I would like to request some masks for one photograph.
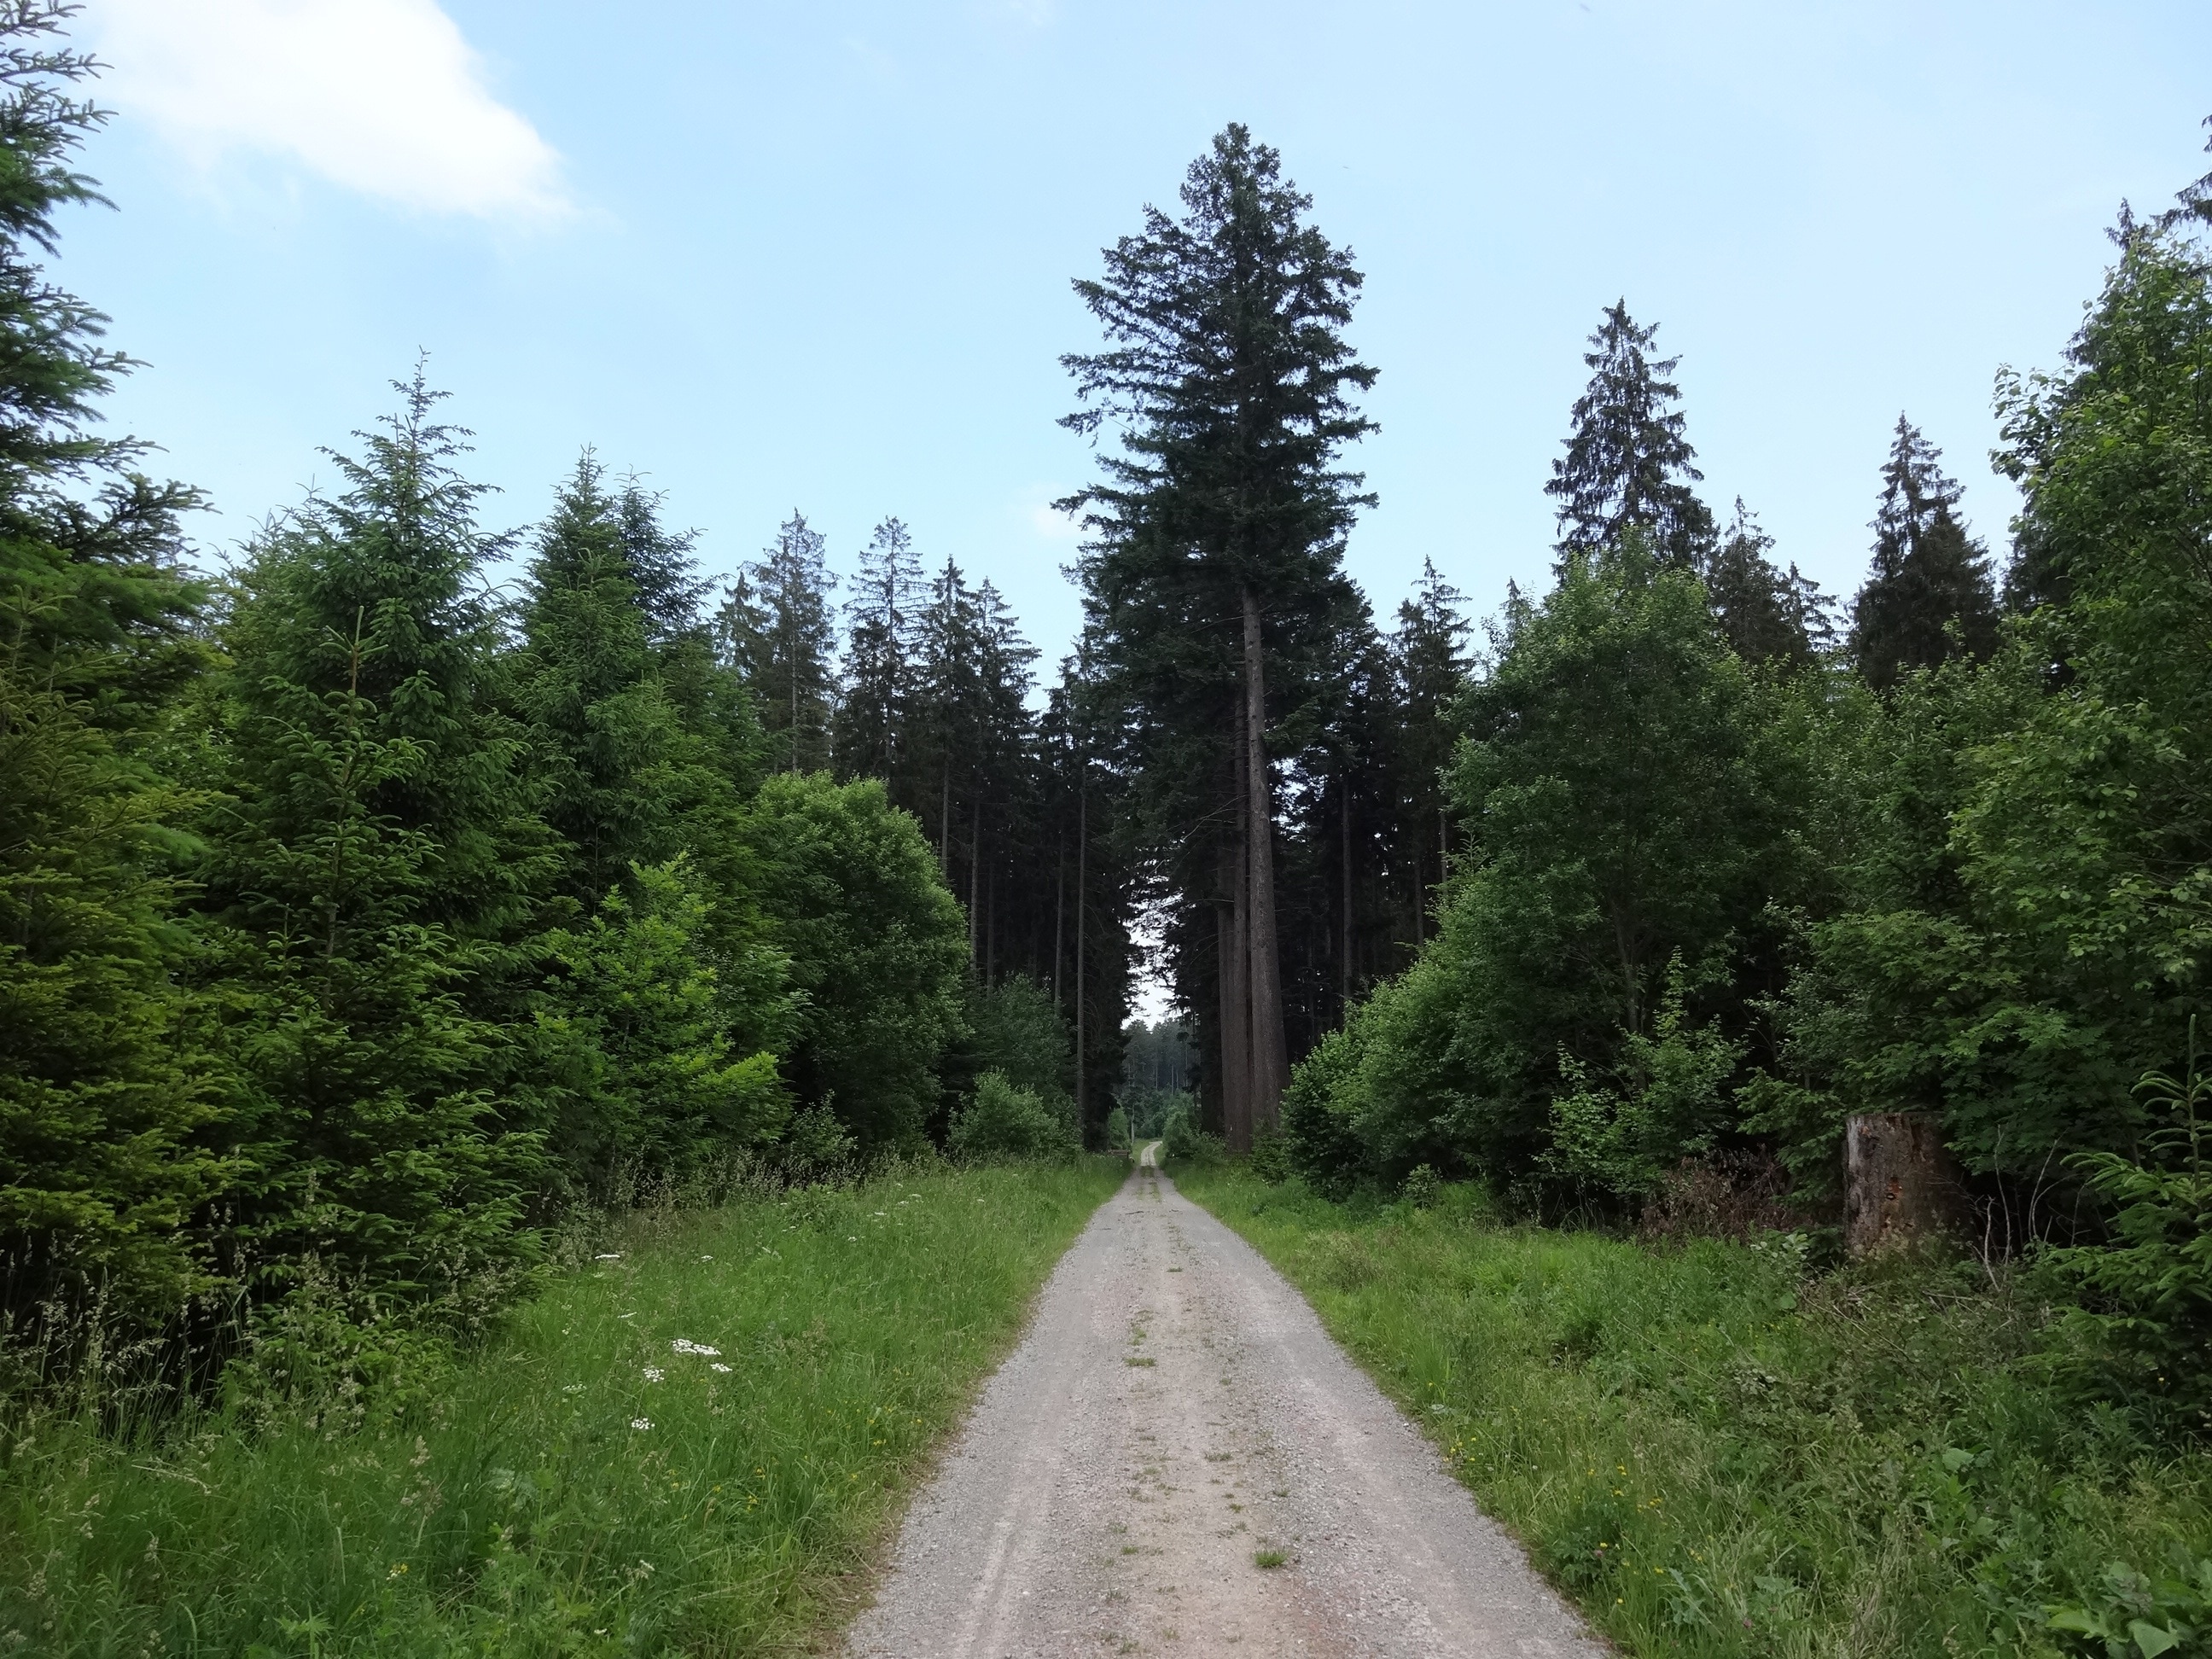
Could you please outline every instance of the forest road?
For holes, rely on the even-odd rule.
[[[1152,1165],[1148,1156],[1058,1264],[1024,1340],[990,1382],[955,1448],[908,1516],[876,1603],[848,1632],[850,1659],[1045,1659],[1103,1655],[1407,1656],[1571,1656],[1593,1659],[1607,1652],[1528,1566],[1517,1547],[1445,1472],[1437,1453],[1332,1342],[1305,1302],[1234,1233],[1185,1198]]]

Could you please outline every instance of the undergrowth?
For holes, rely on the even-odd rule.
[[[1122,1160],[1087,1159],[1062,1168],[892,1170],[862,1185],[740,1198],[714,1211],[638,1215],[582,1250],[480,1347],[392,1398],[269,1398],[265,1392],[155,1422],[100,1424],[89,1413],[15,1405],[0,1420],[0,1654],[210,1656],[747,1654],[791,1643],[839,1615],[874,1542],[989,1365],[1002,1353],[1050,1267],[1125,1172]]]
[[[2113,1409],[2076,1405],[2051,1382],[2049,1333],[2041,1307],[1970,1264],[1906,1263],[1811,1273],[1802,1239],[1778,1233],[1747,1245],[1699,1239],[1656,1249],[1608,1236],[1503,1224],[1469,1187],[1445,1187],[1431,1204],[1329,1203],[1293,1181],[1273,1187],[1241,1168],[1181,1167],[1183,1188],[1249,1240],[1309,1297],[1331,1332],[1429,1429],[1455,1472],[1606,1635],[1633,1655],[1782,1656],[1800,1659],[1966,1654],[2212,1655],[2212,1458],[2145,1437]]]

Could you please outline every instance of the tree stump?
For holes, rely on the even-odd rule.
[[[1846,1121],[1844,1240],[1847,1254],[1855,1258],[1913,1246],[1952,1231],[1963,1212],[1963,1185],[1960,1170],[1934,1117],[1911,1113],[1880,1113],[1853,1115]]]

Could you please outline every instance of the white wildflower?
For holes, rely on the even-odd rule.
[[[661,1368],[649,1366],[643,1368],[644,1379],[650,1382],[658,1382],[665,1379],[665,1372]]]
[[[617,1261],[621,1259],[620,1253],[602,1253],[594,1257],[594,1261]]]
[[[651,1419],[641,1417],[631,1419],[630,1426],[636,1431],[650,1431],[653,1426]]]
[[[715,1362],[711,1364],[710,1369],[714,1371],[719,1373],[728,1374],[732,1372],[732,1368],[725,1364]]]
[[[562,1392],[566,1395],[572,1395],[580,1393],[584,1391],[585,1385],[580,1382],[576,1382],[563,1386]]]
[[[720,1350],[713,1346],[692,1342],[686,1339],[678,1338],[672,1344],[672,1352],[681,1354],[691,1354],[704,1357],[719,1357]]]

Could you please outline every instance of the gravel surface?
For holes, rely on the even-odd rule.
[[[877,1602],[849,1631],[846,1652],[856,1659],[1047,1659],[1106,1654],[1280,1656],[1601,1656],[1605,1651],[1442,1466],[1437,1452],[1327,1337],[1309,1306],[1249,1247],[1151,1169],[1148,1161],[1097,1214],[1054,1273],[1024,1340],[988,1384],[956,1449],[908,1515]]]

